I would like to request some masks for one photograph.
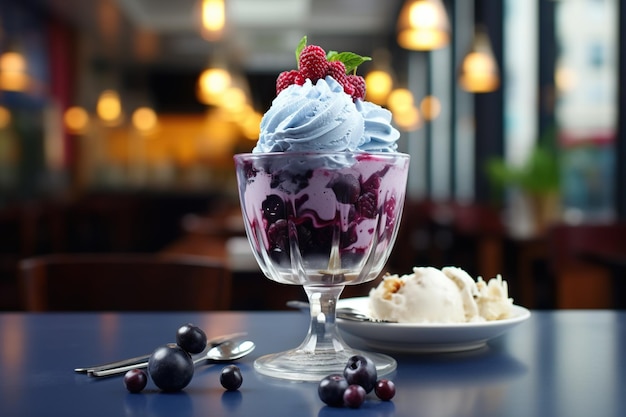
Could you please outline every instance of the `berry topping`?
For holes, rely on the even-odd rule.
[[[298,65],[300,73],[305,79],[309,79],[314,82],[325,77],[329,64],[326,58],[326,52],[320,47],[316,45],[308,45],[301,52]]]
[[[350,82],[347,74],[346,73],[346,68],[344,63],[340,61],[333,61],[328,64],[328,68],[327,75],[328,75],[335,79],[338,83],[342,85],[345,93],[351,96],[354,92],[354,86]]]
[[[343,87],[344,92],[353,98],[353,100],[364,99],[365,95],[365,83],[363,78],[355,75],[358,66],[372,58],[362,56],[349,52],[342,52],[330,51],[326,53],[322,47],[315,45],[307,45],[307,39],[306,35],[301,40],[296,51],[296,56],[299,69],[281,72],[276,81],[276,91],[277,95],[292,84],[303,85],[308,78],[314,84],[320,79],[331,76]]]
[[[280,73],[277,79],[276,84],[276,94],[278,95],[281,91],[285,89],[289,86],[293,84],[297,84],[296,81],[296,77],[300,76],[301,77],[300,73],[296,70],[292,70],[286,71]]]
[[[364,100],[366,91],[365,79],[361,76],[356,75],[352,74],[353,75],[348,75],[348,80],[352,85],[354,87],[354,91],[351,97],[355,100],[359,99]]]

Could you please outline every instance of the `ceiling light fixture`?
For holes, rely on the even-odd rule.
[[[10,51],[12,52],[6,52],[0,55],[0,89],[7,91],[11,91],[22,92],[27,90],[31,83],[30,78],[27,73],[27,63],[25,58],[22,53]]]
[[[211,41],[215,41],[221,38],[225,25],[226,17],[224,0],[202,0],[201,7],[202,30],[202,34],[205,39]]]
[[[107,125],[112,126],[116,126],[120,124],[123,118],[122,115],[122,109],[119,94],[113,90],[104,90],[98,99],[96,110],[99,118]]]
[[[407,0],[401,10],[398,20],[397,28],[398,32],[397,36],[398,44],[405,49],[427,51],[442,48],[449,44],[450,40],[450,28],[448,16],[444,6],[440,0]]]
[[[158,117],[156,113],[152,108],[148,107],[138,107],[133,113],[131,117],[133,127],[141,133],[146,134],[154,132],[157,128],[158,124]]]
[[[231,86],[232,80],[232,76],[226,69],[217,67],[212,67],[204,70],[200,75],[198,81],[198,98],[203,104],[216,105],[221,102],[223,93]]]
[[[374,51],[373,56],[374,67],[365,76],[366,89],[367,99],[375,104],[382,105],[386,104],[387,99],[394,86],[394,74],[390,64],[390,52],[385,49],[378,49]]]
[[[500,84],[500,79],[498,66],[495,58],[487,32],[483,27],[477,27],[470,50],[462,61],[459,78],[459,83],[464,90],[474,93],[485,93],[492,92],[498,89]]]
[[[73,106],[68,108],[65,112],[63,117],[65,126],[69,133],[76,134],[81,134],[86,132],[89,124],[89,116],[87,112],[84,108],[77,106]]]

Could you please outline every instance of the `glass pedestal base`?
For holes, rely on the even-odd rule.
[[[388,375],[396,369],[397,365],[396,361],[388,355],[351,349],[342,351],[314,352],[306,351],[300,348],[296,348],[288,351],[262,356],[253,363],[257,373],[276,378],[298,381],[318,381],[331,374],[336,373],[342,374],[349,358],[354,355],[362,355],[371,359],[376,365],[378,376]]]

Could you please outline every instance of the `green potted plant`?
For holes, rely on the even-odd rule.
[[[559,213],[560,179],[560,170],[559,155],[555,148],[552,134],[547,134],[539,140],[532,150],[525,163],[519,166],[514,166],[508,163],[502,158],[492,158],[487,161],[486,166],[487,175],[494,189],[501,197],[506,190],[516,190],[520,192],[528,204],[534,225],[534,233],[539,233],[544,230],[546,226],[557,218]]]

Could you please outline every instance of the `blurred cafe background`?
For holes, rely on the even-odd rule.
[[[273,100],[277,73],[295,67],[294,49],[302,36],[328,50],[351,51],[374,58],[358,69],[367,80],[367,99],[390,109],[400,134],[399,149],[412,155],[405,213],[396,246],[386,269],[396,274],[410,273],[412,267],[455,265],[486,279],[502,274],[516,303],[532,308],[622,308],[626,275],[626,105],[625,84],[626,6],[618,0],[0,0],[0,310],[23,310],[18,284],[19,260],[46,254],[103,253],[183,254],[223,259],[235,273],[236,308],[282,308],[285,301],[258,294],[259,288],[274,292],[279,285],[261,278],[242,231],[232,155],[251,150],[258,136],[260,119]]]

